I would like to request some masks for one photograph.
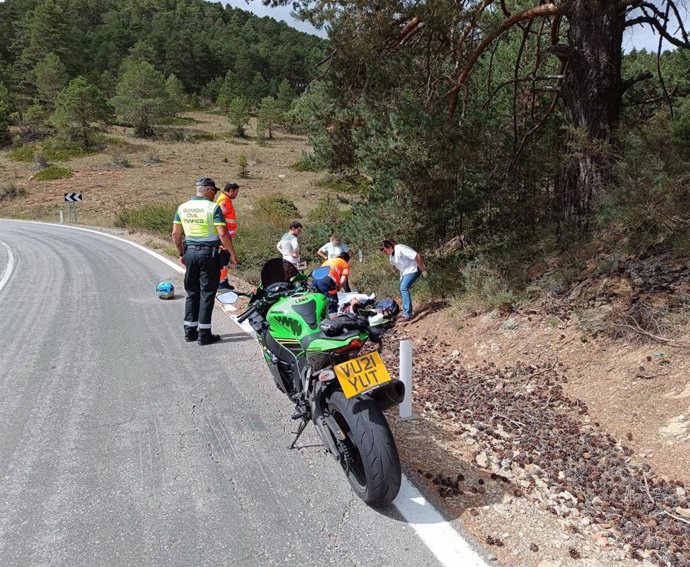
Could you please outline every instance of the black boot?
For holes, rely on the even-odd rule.
[[[185,341],[188,342],[192,342],[197,340],[198,338],[198,331],[196,327],[185,327]]]
[[[205,345],[212,344],[221,340],[220,335],[212,334],[210,330],[203,329],[199,331],[198,340],[198,345]]]

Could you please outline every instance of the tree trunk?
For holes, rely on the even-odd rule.
[[[558,234],[559,242],[563,245],[588,229],[595,199],[611,182],[613,154],[610,150],[612,135],[620,116],[622,91],[621,65],[622,61],[622,42],[625,19],[619,12],[618,3],[607,0],[572,0],[564,5],[564,13],[569,23],[569,52],[566,74],[562,87],[562,94],[568,128],[565,134],[565,153],[557,185]]]

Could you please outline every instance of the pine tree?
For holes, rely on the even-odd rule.
[[[184,106],[186,98],[186,93],[182,83],[174,73],[169,75],[165,85],[166,92],[173,112],[179,112]]]
[[[0,102],[0,147],[2,147],[11,144],[11,134],[9,129],[10,121],[10,111],[8,106]]]
[[[71,81],[59,94],[56,101],[56,109],[53,115],[53,121],[57,128],[59,134],[68,140],[79,143],[83,148],[89,148],[92,144],[93,139],[94,123],[108,121],[111,116],[111,112],[104,97],[98,89],[83,77],[79,76]]]
[[[27,71],[35,67],[38,63],[52,52],[56,54],[64,62],[70,61],[70,72],[76,69],[81,58],[76,48],[75,39],[77,35],[59,3],[54,0],[47,0],[38,4],[34,10],[27,13],[20,26],[24,32],[18,36],[18,42],[21,49],[21,54],[19,60],[19,68]]]
[[[52,108],[54,106],[56,98],[68,82],[69,77],[66,67],[57,54],[51,52],[38,62],[32,73],[37,95],[38,101],[46,104]]]
[[[244,129],[249,119],[249,105],[247,100],[241,97],[237,97],[231,101],[228,111],[228,120],[235,130],[235,136],[240,137],[245,137],[245,131]]]
[[[283,111],[287,111],[289,108],[292,101],[296,98],[296,94],[294,90],[287,79],[283,79],[279,85],[277,95],[277,99],[280,104]]]
[[[130,124],[135,128],[135,135],[142,137],[149,137],[154,135],[153,124],[161,120],[169,118],[173,115],[167,95],[165,81],[162,74],[155,69],[149,62],[141,61],[128,64],[121,78],[116,87],[116,95],[111,100],[120,120]]]
[[[263,132],[268,131],[268,139],[273,139],[273,127],[282,121],[283,114],[280,103],[272,97],[264,97],[261,101],[257,116],[257,136],[261,131],[262,133],[260,137],[263,137]]]
[[[223,111],[227,111],[232,100],[242,95],[237,75],[232,71],[228,71],[225,77],[216,102]]]

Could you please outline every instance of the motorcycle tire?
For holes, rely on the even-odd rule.
[[[397,448],[389,426],[383,414],[374,401],[367,396],[347,399],[341,391],[336,391],[329,397],[328,406],[330,412],[346,436],[346,441],[340,442],[341,456],[340,463],[354,492],[366,503],[375,508],[388,506],[398,494],[401,482],[401,468]]]

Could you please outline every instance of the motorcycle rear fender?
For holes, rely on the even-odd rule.
[[[334,459],[339,460],[340,458],[340,454],[336,445],[333,432],[332,432],[330,427],[326,422],[323,416],[313,420],[316,429],[325,446]],[[341,436],[342,432],[340,432]]]

